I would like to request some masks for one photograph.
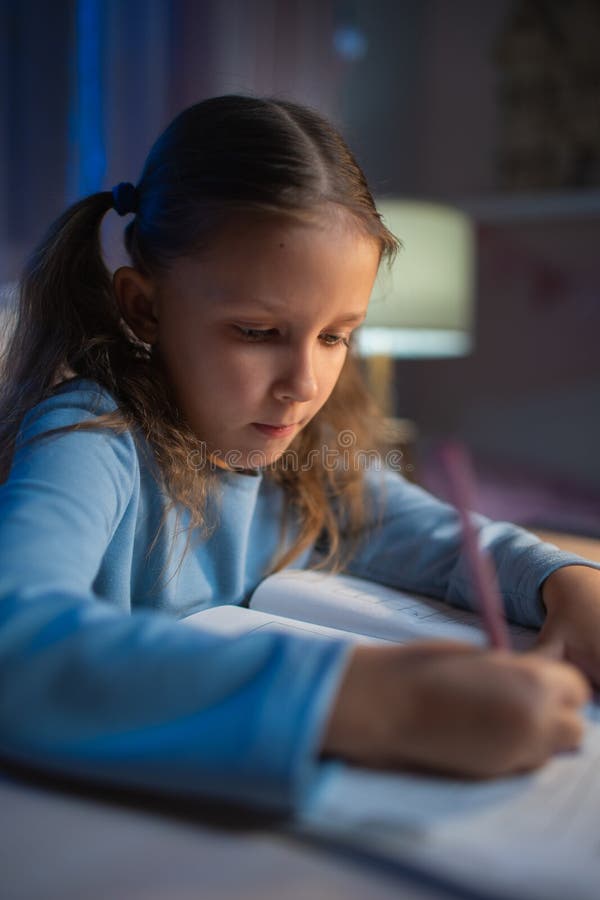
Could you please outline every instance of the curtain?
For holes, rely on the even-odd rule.
[[[170,119],[185,106],[209,96],[233,92],[281,95],[307,103],[336,118],[340,79],[348,67],[335,51],[332,36],[341,6],[330,0],[83,0],[0,0],[0,284],[16,278],[25,256],[49,224],[71,201],[124,180],[136,181],[150,145]],[[107,216],[106,236],[110,255],[116,224]]]

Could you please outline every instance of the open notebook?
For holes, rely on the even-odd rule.
[[[600,895],[600,706],[592,703],[588,710],[588,727],[582,750],[559,756],[535,773],[483,782],[363,769],[334,761],[323,763],[320,776],[292,828],[295,832],[355,847],[372,858],[408,864],[439,877],[451,893],[456,884],[481,896],[549,900],[596,900]],[[355,578],[288,569],[265,580],[253,594],[248,609],[229,606],[213,608],[188,617],[186,624],[229,635],[265,628],[332,636],[352,641],[391,641],[403,643],[420,638],[443,637],[485,643],[478,616],[428,598],[412,595]],[[515,649],[526,649],[535,641],[535,630],[510,625],[511,640]]]

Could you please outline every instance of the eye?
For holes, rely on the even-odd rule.
[[[246,342],[262,342],[277,336],[278,332],[277,328],[261,329],[253,328],[236,325],[235,327],[241,339]],[[323,333],[318,337],[324,345],[330,347],[341,345],[349,348],[349,336],[327,333]]]
[[[261,329],[247,328],[240,326],[236,326],[236,328],[243,340],[250,342],[257,342],[265,340],[277,333],[275,329]]]
[[[320,337],[324,344],[331,347],[339,345],[342,345],[349,348],[349,338],[343,335],[339,335],[328,333],[323,333]]]

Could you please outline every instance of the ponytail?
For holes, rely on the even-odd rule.
[[[0,362],[0,481],[8,475],[17,430],[26,411],[48,396],[56,383],[75,374],[97,378],[104,367],[105,383],[108,368],[101,358],[107,354],[93,351],[122,338],[119,313],[113,298],[111,278],[102,257],[99,231],[103,216],[113,205],[113,195],[108,191],[94,194],[72,205],[52,225],[25,265],[11,331],[5,338],[5,345]]]

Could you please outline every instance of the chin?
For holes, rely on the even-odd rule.
[[[284,451],[276,451],[266,452],[261,450],[257,450],[248,454],[244,463],[244,468],[251,469],[263,469],[275,463],[282,455]]]
[[[253,451],[249,451],[246,455],[242,465],[246,469],[260,469],[265,468],[277,462],[287,450],[289,446],[289,444],[284,447],[267,451],[263,449],[257,449]]]

